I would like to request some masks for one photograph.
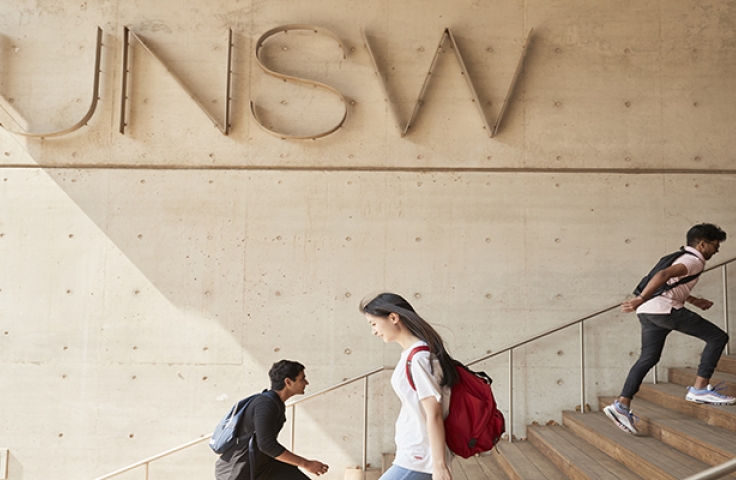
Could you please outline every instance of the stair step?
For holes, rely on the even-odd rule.
[[[453,462],[453,480],[508,480],[508,477],[504,475],[500,468],[492,462],[488,461],[488,465],[484,466],[484,459],[489,456],[475,456],[465,459],[457,456]]]
[[[561,478],[568,478],[594,480],[641,480],[641,477],[581,438],[576,436],[567,428],[560,426],[532,426],[527,429],[528,437],[532,444],[549,459],[565,475]]]
[[[513,443],[505,442],[500,442],[497,446],[498,453],[494,459],[495,461],[509,479],[514,480],[565,480],[567,477],[558,470],[551,461],[546,458],[532,445],[527,441],[518,441]]]
[[[488,461],[489,465],[483,465],[483,459],[488,456],[474,456],[467,459],[457,456],[453,459],[452,468],[452,472],[454,480],[510,480],[502,472],[497,465],[490,465],[493,463]],[[382,471],[385,472],[392,464],[395,458],[395,453],[384,453],[382,457],[383,465]]]
[[[360,468],[346,468],[344,476],[344,480],[378,480],[383,472],[378,468],[369,468],[364,471]]]
[[[685,401],[686,390],[680,385],[668,383],[659,383],[657,384],[643,384],[635,399],[641,399],[701,420],[710,425],[726,429],[736,433],[736,406],[723,406],[699,404]]]
[[[395,458],[395,453],[383,453],[382,458],[382,472],[384,472],[390,468]]]
[[[497,448],[488,453],[480,455],[476,457],[479,464],[482,468],[487,478],[491,480],[509,480],[509,478],[498,464],[498,458],[500,454]]]
[[[688,367],[669,368],[669,382],[672,383],[684,386],[688,386],[692,385],[697,373],[697,369]],[[716,385],[723,381],[723,390],[720,392],[731,396],[736,396],[736,373],[731,373],[716,370],[711,379],[711,385]]]
[[[666,409],[636,397],[632,402],[632,407],[635,414],[640,420],[637,425],[643,427],[640,431],[696,458],[710,465],[716,465],[736,457],[736,433],[708,425],[702,421],[677,411]],[[615,397],[600,397],[601,408],[613,402]]]
[[[476,476],[471,476],[467,473],[463,467],[464,459],[460,458],[457,458],[453,461],[451,470],[453,480],[481,480],[484,476],[480,477]]]
[[[720,360],[717,366],[717,370],[724,372],[732,373],[736,374],[736,355],[722,355]]]
[[[546,474],[547,478],[551,480],[565,480],[566,478],[564,474],[556,468],[554,464],[540,451],[531,442],[526,441],[522,442],[518,442],[517,448],[525,455],[530,462],[537,466],[542,472]]]
[[[563,413],[563,424],[575,434],[596,447],[642,477],[651,480],[676,480],[702,471],[710,467],[706,463],[689,456],[655,438],[634,436],[624,432],[617,428],[601,413],[579,413],[567,411]]]

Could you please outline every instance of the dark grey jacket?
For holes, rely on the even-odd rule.
[[[250,458],[248,445],[254,432],[257,446],[255,450],[255,476],[259,478],[259,473],[267,469],[270,462],[272,462],[287,449],[276,440],[286,420],[285,413],[285,405],[274,391],[268,389],[252,401],[245,410],[238,434],[242,440],[232,448],[221,455],[216,462],[215,469],[215,480],[250,480]]]

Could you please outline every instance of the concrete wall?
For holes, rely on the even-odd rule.
[[[732,1],[509,1],[494,2],[282,0],[156,2],[13,0],[0,3],[0,348],[0,447],[9,449],[9,480],[93,478],[207,433],[235,400],[266,386],[270,363],[285,357],[304,362],[313,392],[398,359],[399,349],[373,338],[356,305],[366,295],[389,289],[405,295],[441,331],[457,359],[468,361],[577,317],[620,302],[657,258],[682,244],[687,228],[704,220],[736,233],[733,123],[736,118],[736,9]],[[515,354],[515,419],[520,437],[525,423],[559,419],[561,409],[579,406],[578,339],[574,331],[560,333]],[[362,384],[299,407],[295,451],[330,463],[332,479],[361,462]],[[588,404],[599,394],[616,394],[639,348],[636,318],[613,311],[586,326]],[[343,107],[339,97],[325,89],[285,82],[263,73],[254,60],[255,43],[268,29],[289,24],[310,24],[329,30],[343,42],[346,59],[334,38],[302,31],[274,36],[263,45],[263,60],[274,70],[331,85],[347,98],[348,118],[335,134],[313,141],[282,140],[262,130],[250,115],[250,100],[271,129],[294,135],[314,135],[338,123]],[[384,376],[371,380],[369,462],[377,465],[382,451],[391,451],[396,403]],[[151,466],[151,478],[210,478],[215,456],[203,444]],[[530,28],[535,29],[520,78],[497,135],[490,139],[465,81],[469,74],[490,125],[498,116]],[[52,132],[75,125],[89,109],[94,75],[96,27],[103,29],[99,104],[85,127],[54,138],[28,138],[10,131]],[[228,27],[233,29],[232,130],[225,137],[167,71],[174,72],[217,121],[224,122]],[[451,28],[468,69],[464,76],[448,43],[443,44],[419,115],[406,137],[401,137],[444,29]],[[165,63],[158,63],[137,40],[131,40],[125,134],[119,133],[124,25],[139,36]],[[662,365],[696,363],[698,342],[673,336]],[[508,409],[507,357],[481,364],[493,377],[501,406]],[[707,274],[697,289],[718,303],[707,316],[722,323],[720,276]],[[365,30],[389,90],[387,102],[360,31]],[[736,257],[736,247],[727,241],[714,262]],[[142,469],[120,478],[144,478]]]

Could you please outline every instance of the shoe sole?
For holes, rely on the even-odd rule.
[[[686,398],[686,401],[693,403],[709,405],[718,405],[722,406],[727,405],[734,405],[736,402],[717,402],[705,401],[697,399],[690,398]]]
[[[612,413],[608,408],[604,408],[604,414],[617,426],[622,430],[627,433],[632,435],[636,435],[638,434],[634,432],[629,429],[629,428],[619,421],[615,414]]]

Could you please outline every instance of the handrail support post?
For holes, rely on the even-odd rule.
[[[581,376],[580,380],[581,388],[581,413],[585,413],[585,350],[584,323],[582,320],[579,325],[580,339],[580,368]]]
[[[296,414],[296,404],[292,404],[294,405],[291,405],[292,410],[291,423],[291,440],[290,438],[291,451],[294,452],[295,450],[295,436]]]
[[[368,379],[367,375],[364,379],[364,402],[363,409],[364,407],[363,426],[363,434],[362,457],[362,461],[363,479],[365,480],[367,475],[367,441],[368,433],[367,435],[368,423],[368,398],[369,400],[368,391]]]
[[[513,408],[513,347],[509,351],[509,414],[508,424],[509,426],[508,433],[509,443],[513,442],[513,422],[514,424],[513,415],[514,415]]]
[[[723,299],[724,325],[726,334],[729,334],[729,316],[728,293],[728,285],[727,268],[727,264],[722,265],[722,277]],[[730,342],[727,342],[725,348],[725,354],[728,355],[730,354]]]

